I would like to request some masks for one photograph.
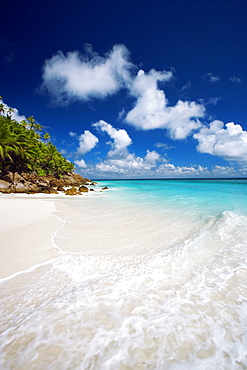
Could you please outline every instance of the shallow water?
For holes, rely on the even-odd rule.
[[[56,215],[64,221],[63,227],[53,236],[52,243],[60,252],[60,257],[48,263],[1,281],[1,302],[0,323],[1,331],[0,368],[8,369],[162,369],[247,369],[247,214],[247,184],[246,180],[202,181],[140,180],[100,182],[110,187],[108,191],[91,193],[82,197],[63,198],[55,200],[57,210]]]

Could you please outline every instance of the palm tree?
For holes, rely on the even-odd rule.
[[[32,116],[20,123],[13,119],[12,118],[13,109],[9,108],[7,114],[8,115],[0,115],[0,173],[5,173],[6,171],[17,172],[35,172],[41,175],[49,174],[59,176],[74,169],[74,165],[62,156],[51,142],[49,133],[45,133],[43,137],[44,142],[42,141],[38,132],[42,130],[42,127],[38,124]],[[4,105],[0,103],[0,110],[6,111]]]
[[[5,107],[3,103],[0,103],[0,115],[2,113],[3,115],[5,111]]]
[[[7,115],[6,116],[9,120],[10,122],[12,118],[12,114],[14,111],[14,109],[10,107],[10,108],[7,109]]]
[[[11,130],[6,117],[0,116],[0,160],[1,158],[0,165],[0,170],[4,172],[11,166],[14,164],[14,157],[19,155],[19,148],[16,141],[16,136]]]
[[[48,140],[50,140],[50,134],[46,132],[43,136],[44,141],[45,141],[47,144]]]

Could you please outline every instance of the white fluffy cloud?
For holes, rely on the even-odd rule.
[[[99,139],[93,134],[89,130],[85,130],[84,133],[79,136],[74,132],[69,132],[69,134],[71,137],[75,137],[79,139],[79,145],[77,149],[76,150],[76,154],[79,155],[83,155],[85,154],[94,148],[99,141]],[[87,168],[87,164],[85,163],[84,159],[79,159],[81,160],[75,160],[75,165],[80,168]]]
[[[195,102],[181,101],[180,99],[175,106],[170,106],[163,90],[158,88],[158,83],[168,81],[172,79],[173,75],[171,71],[157,71],[153,69],[146,73],[141,69],[136,76],[131,75],[130,70],[134,69],[134,65],[129,61],[129,53],[127,49],[124,45],[115,45],[110,52],[105,57],[101,57],[92,51],[90,47],[87,48],[87,53],[83,55],[76,51],[70,52],[65,55],[60,51],[50,59],[46,60],[43,70],[43,87],[49,92],[53,99],[58,104],[66,104],[74,100],[87,100],[95,98],[104,98],[117,92],[122,88],[127,88],[131,96],[137,99],[136,106],[126,114],[126,122],[133,125],[137,128],[145,130],[158,128],[167,129],[170,135],[174,139],[184,139],[200,126],[199,118],[204,116],[204,106]]]
[[[176,166],[170,163],[162,163],[155,171],[155,175],[159,177],[192,177],[190,178],[203,177],[207,178],[216,177],[235,177],[239,175],[238,171],[232,166],[221,166],[217,165],[210,169],[201,165],[181,166]]]
[[[172,77],[172,72],[158,72],[152,69],[148,74],[141,70],[133,81],[131,89],[131,94],[137,98],[137,102],[135,106],[126,116],[126,122],[138,128],[145,130],[161,128],[167,129],[173,139],[185,139],[193,130],[198,129],[201,125],[199,118],[203,117],[205,109],[203,105],[192,102],[183,101],[179,100],[175,106],[169,106],[168,101],[163,91],[158,88],[158,81],[169,81]]]
[[[65,55],[60,51],[50,59],[46,60],[43,69],[43,82],[42,87],[48,90],[54,101],[58,104],[65,104],[73,100],[88,100],[92,98],[102,98],[115,93],[124,85],[128,84],[130,78],[128,69],[133,65],[128,60],[128,51],[124,45],[115,45],[110,53],[104,57],[100,57],[95,53],[93,53],[91,48],[87,48],[87,54],[83,55],[77,51],[70,52]]]
[[[164,161],[160,165],[159,162],[162,158],[152,163],[152,164],[147,161],[147,154],[144,158],[136,157],[129,153],[129,157],[124,160],[113,160],[105,161],[96,165],[95,172],[98,176],[106,177],[104,176],[121,177],[135,177],[172,178],[179,178],[183,177],[187,178],[208,177],[216,177],[235,176],[238,174],[233,167],[216,166],[210,170],[206,167],[200,165],[178,166]]]
[[[222,166],[216,165],[212,170],[212,172],[213,176],[217,177],[227,177],[227,176],[231,177],[232,176],[236,176],[236,170],[231,166]]]
[[[79,145],[76,150],[75,154],[77,158],[84,155],[95,147],[99,141],[99,139],[93,134],[88,130],[85,130],[83,134],[79,135],[77,133],[73,132],[69,132],[69,135],[79,141]],[[78,159],[74,161],[74,162],[77,167],[80,168],[86,169],[88,167],[84,160],[82,159]]]
[[[217,104],[219,97],[211,98],[206,102],[186,101],[178,100],[174,105],[170,105],[165,93],[161,87],[161,83],[170,81],[173,77],[172,71],[157,71],[153,68],[148,72],[141,70],[136,74],[134,66],[129,60],[129,53],[125,45],[115,45],[109,53],[102,57],[95,53],[89,45],[84,55],[76,51],[65,54],[59,52],[50,59],[45,62],[43,70],[43,86],[51,95],[57,104],[66,104],[74,100],[86,101],[95,98],[103,98],[116,93],[123,88],[128,89],[129,95],[134,101],[133,109],[129,110],[123,106],[118,119],[125,119],[125,122],[140,130],[164,129],[173,140],[183,140],[194,133],[194,138],[198,141],[197,150],[201,153],[206,153],[243,164],[247,162],[247,132],[243,130],[241,126],[231,122],[225,125],[220,121],[214,121],[208,126],[202,124],[201,119],[205,117],[205,105],[210,104]],[[148,170],[152,171],[152,177],[155,171],[162,176],[167,174],[174,175],[198,175],[208,173],[205,169],[199,166],[179,167],[170,164],[155,151],[147,151],[145,157],[139,157],[128,151],[132,141],[126,130],[115,128],[107,122],[101,120],[93,124],[93,127],[109,135],[110,139],[107,143],[110,147],[105,160],[98,163],[97,167],[100,171],[119,172],[125,173],[134,169],[140,172]],[[87,129],[79,138],[79,146],[76,152],[77,158],[91,150],[100,140]],[[219,81],[220,77],[208,72],[203,78],[212,83]],[[82,168],[86,168],[85,161],[79,160],[75,163]],[[234,76],[230,80],[239,84],[240,80]],[[182,89],[190,88],[190,81]],[[162,143],[157,143],[156,147],[161,147]],[[74,132],[70,132],[71,137],[75,136]],[[215,168],[215,172],[224,170]]]
[[[209,172],[207,167],[204,167],[200,165],[186,166],[175,166],[174,164],[168,163],[163,163],[165,164],[161,164],[157,169],[156,174],[161,176],[159,177],[191,177],[204,176],[208,176]]]
[[[147,150],[147,154],[144,158],[140,157],[136,157],[136,155],[132,153],[126,153],[125,157],[113,159],[109,159],[96,165],[96,170],[103,172],[110,172],[124,174],[128,176],[132,175],[136,175],[145,173],[147,174],[149,170],[156,167],[158,162],[162,159],[160,155],[155,151],[151,151],[151,152]]]
[[[108,152],[108,156],[110,157],[122,155],[126,152],[126,148],[132,143],[132,139],[129,136],[126,130],[122,129],[115,129],[112,125],[102,120],[99,121],[93,124],[93,126],[102,131],[107,133],[113,140],[112,142],[107,143],[111,145],[112,149]]]
[[[160,165],[158,161],[152,166],[146,162],[146,156],[143,158],[137,157],[129,153],[129,157],[124,160],[111,160],[102,162],[94,166],[87,166],[87,168],[83,168],[82,176],[83,175],[87,174],[88,177],[93,176],[100,178],[109,177],[118,178],[134,178],[132,177],[141,178],[149,177],[156,178],[198,178],[202,177],[206,178],[219,177],[231,177],[242,176],[243,174],[247,174],[247,166],[245,169],[241,168],[240,172],[232,166],[215,166],[211,169],[200,165],[180,166],[163,161]]]
[[[222,157],[227,160],[242,162],[247,162],[247,132],[243,130],[241,126],[232,122],[227,123],[224,128],[224,122],[217,120],[210,123],[209,127],[203,126],[198,133],[194,134],[194,138],[198,140],[197,150],[201,153],[208,153],[217,156]]]
[[[84,133],[79,136],[79,146],[77,149],[77,153],[83,155],[95,147],[95,146],[99,141],[99,139],[88,130],[85,130]],[[75,135],[71,135],[72,133],[69,134],[73,137]]]
[[[142,170],[146,171],[157,166],[157,163],[163,160],[159,154],[155,151],[149,151],[148,149],[144,158],[136,156],[135,154],[128,151],[128,146],[132,144],[132,140],[129,136],[126,130],[122,129],[116,129],[110,124],[102,120],[101,120],[93,124],[97,129],[107,133],[113,141],[107,143],[111,146],[111,150],[107,153],[107,159],[101,162],[96,165],[96,169],[99,171],[104,172],[118,173],[127,175],[131,173],[132,174],[136,171]]]
[[[77,160],[75,161],[75,165],[79,167],[80,168],[87,168],[87,166],[84,160],[82,158],[81,160]]]

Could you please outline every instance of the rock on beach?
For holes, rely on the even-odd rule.
[[[89,179],[85,178],[78,174],[72,173],[68,173],[59,178],[52,176],[39,176],[35,174],[31,173],[15,173],[9,172],[5,174],[0,174],[0,192],[5,194],[16,193],[23,193],[30,194],[39,193],[52,194],[56,194],[60,191],[64,192],[67,195],[77,195],[83,192],[87,192],[90,190],[84,185],[96,184]],[[69,185],[72,187],[68,189]],[[75,188],[79,186],[79,189]]]

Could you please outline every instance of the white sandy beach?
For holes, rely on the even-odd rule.
[[[56,230],[60,228],[63,222],[52,214],[55,210],[54,201],[46,199],[46,200],[29,197],[22,197],[7,195],[2,195],[0,199],[0,278],[6,277],[12,274],[26,269],[36,264],[41,263],[58,256],[57,252],[52,246],[50,241]]]
[[[0,353],[0,369],[154,369],[185,370],[212,369],[247,369],[246,331],[247,264],[246,259],[247,222],[246,211],[247,188],[242,181],[227,185],[219,181],[194,183],[190,181],[162,181],[137,180],[126,182],[111,182],[109,192],[90,192],[77,197],[68,197],[62,194],[54,195],[0,195],[1,218],[0,227],[2,275],[7,275],[30,266],[34,267],[0,280],[0,326],[1,330]],[[52,245],[56,245],[62,253],[54,251]],[[236,211],[229,210],[232,204],[236,207]],[[237,200],[238,192],[241,196],[238,205]],[[222,197],[226,192],[229,197]]]

